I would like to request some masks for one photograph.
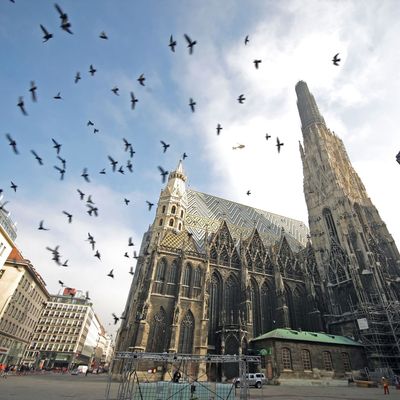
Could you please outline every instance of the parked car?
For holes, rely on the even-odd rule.
[[[257,388],[261,388],[265,383],[266,385],[268,381],[267,379],[263,373],[250,373],[246,374],[246,381],[248,386],[253,386]],[[234,380],[235,386],[237,388],[241,386],[241,380],[239,377]]]

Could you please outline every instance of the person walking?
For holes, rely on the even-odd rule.
[[[382,383],[384,391],[384,395],[389,394],[389,383],[388,379],[387,379],[384,377],[382,377]]]

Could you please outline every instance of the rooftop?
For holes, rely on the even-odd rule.
[[[266,333],[251,340],[252,342],[268,339],[278,339],[289,340],[304,341],[339,345],[358,346],[362,346],[362,344],[349,338],[349,337],[337,335],[333,335],[326,333],[319,332],[295,331],[297,330],[279,328],[272,331]]]

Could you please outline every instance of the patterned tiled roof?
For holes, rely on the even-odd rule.
[[[191,189],[187,189],[188,208],[186,213],[185,224],[187,231],[191,233],[193,238],[200,249],[204,247],[204,242],[205,232],[212,233],[217,231],[221,225],[221,221],[225,220],[232,236],[236,240],[241,238],[245,239],[250,236],[251,232],[256,228],[265,244],[270,245],[274,244],[281,236],[282,228],[283,228],[290,246],[296,252],[305,247],[307,240],[308,228],[303,222],[234,202],[214,196],[195,191]]]

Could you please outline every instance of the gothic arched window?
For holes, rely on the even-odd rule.
[[[171,265],[169,272],[167,284],[167,294],[170,295],[175,295],[176,293],[176,288],[178,276],[178,265],[176,260],[174,260]]]
[[[218,274],[213,274],[211,277],[209,292],[209,321],[208,338],[208,342],[211,346],[215,344],[215,333],[218,328],[220,324],[220,318],[222,305],[221,302],[221,294],[222,290],[221,279]]]
[[[324,369],[327,371],[332,371],[333,369],[332,359],[331,354],[329,351],[323,351],[323,359]]]
[[[182,287],[182,296],[185,297],[189,297],[190,293],[190,286],[192,271],[192,267],[190,263],[188,263],[185,267],[183,272]]]
[[[335,239],[336,242],[339,243],[339,240],[335,224],[333,218],[332,214],[329,208],[324,208],[322,213],[324,217],[328,230],[330,238]]]
[[[286,347],[282,348],[282,361],[283,369],[290,370],[292,370],[292,365],[291,352],[289,348],[284,348]]]
[[[176,212],[176,207],[174,204],[171,209],[171,214],[175,214]]]
[[[162,293],[163,285],[165,280],[165,276],[167,267],[167,263],[164,257],[158,263],[154,282],[153,287],[153,292],[156,293]]]
[[[154,316],[150,324],[150,328],[149,337],[147,342],[146,351],[149,352],[156,352],[160,353],[165,351],[167,346],[166,318],[166,314],[164,309],[161,306],[160,309]]]
[[[193,286],[193,297],[196,298],[200,295],[201,291],[201,287],[202,271],[199,265],[194,271]]]
[[[174,219],[172,217],[169,221],[169,226],[172,227],[173,227],[174,223]]]
[[[163,224],[163,219],[160,219],[159,224],[159,226],[162,226]]]
[[[253,337],[257,337],[258,336],[262,333],[261,330],[261,317],[260,302],[258,286],[256,281],[252,280],[251,283],[251,292],[250,290],[251,297],[252,311],[253,333]]]
[[[181,210],[180,215],[181,218],[183,218],[184,214],[184,212],[185,211]]]
[[[268,284],[264,282],[261,288],[261,319],[262,333],[265,333],[275,329],[275,299],[274,292]]]
[[[195,324],[194,318],[192,313],[189,309],[182,320],[180,328],[180,332],[178,349],[178,353],[189,354],[193,353],[194,332]]]
[[[164,204],[162,207],[162,213],[165,213],[166,207]]]
[[[310,371],[312,370],[312,366],[311,359],[310,351],[306,349],[302,349],[301,352],[301,356],[303,365],[303,369],[306,371]]]
[[[224,308],[226,320],[227,323],[236,323],[238,314],[239,292],[239,288],[237,280],[233,275],[230,275],[226,282],[225,287],[225,306]]]

